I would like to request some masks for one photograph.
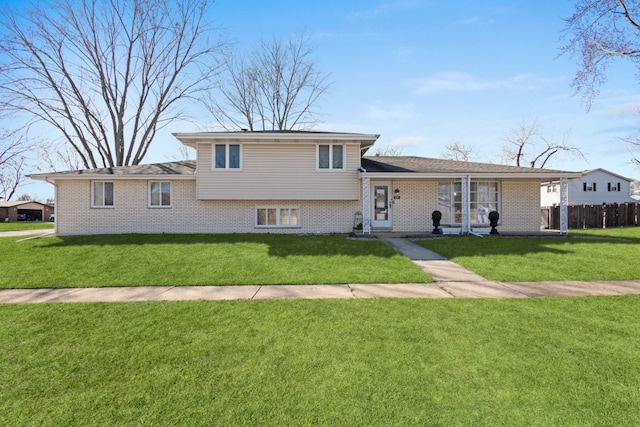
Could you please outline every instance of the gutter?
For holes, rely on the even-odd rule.
[[[468,176],[472,178],[491,178],[514,179],[547,179],[574,178],[582,176],[577,172],[554,172],[532,173],[526,172],[522,173],[512,172],[498,172],[494,173],[484,172],[478,173],[456,172],[423,173],[407,172],[373,172],[367,173],[365,170],[360,172],[360,178],[365,172],[369,178],[388,179],[422,179],[459,178]]]

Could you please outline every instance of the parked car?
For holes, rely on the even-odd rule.
[[[20,221],[27,221],[27,215],[25,214],[18,214],[17,216],[17,220]]]

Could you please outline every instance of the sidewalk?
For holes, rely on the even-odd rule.
[[[54,289],[12,289],[0,290],[0,304],[33,303],[175,301],[200,300],[263,300],[286,299],[327,299],[334,298],[351,299],[374,298],[515,298],[566,297],[608,295],[640,295],[640,281],[554,282],[497,282],[489,281],[433,252],[426,249],[404,238],[382,238],[385,242],[393,246],[419,266],[433,279],[433,283],[417,284],[352,284],[330,285],[285,285],[209,286],[74,288]]]
[[[550,282],[512,283],[483,281],[485,282],[437,282],[425,284],[356,284],[334,285],[275,285],[253,286],[210,286],[80,288],[50,289],[14,289],[0,290],[0,304],[35,303],[107,302],[184,301],[206,300],[210,301],[233,300],[319,299],[414,298],[525,298],[640,295],[640,281],[592,282]]]

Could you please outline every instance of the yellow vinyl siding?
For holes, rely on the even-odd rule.
[[[199,144],[198,151],[197,197],[201,200],[358,200],[360,195],[360,183],[357,170],[360,165],[360,149],[357,143],[345,144],[345,170],[316,170],[316,143],[282,144],[260,144],[244,143],[241,150],[242,160],[242,170],[237,171],[221,170],[212,170],[212,144]]]

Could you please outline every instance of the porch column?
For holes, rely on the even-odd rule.
[[[470,176],[464,176],[461,183],[462,199],[462,215],[461,234],[468,234],[470,231]]]
[[[561,178],[560,181],[560,230],[561,234],[568,234],[568,214],[567,210],[568,202],[568,182],[567,178]]]
[[[370,178],[362,176],[362,195],[363,205],[362,209],[363,219],[363,233],[370,234],[371,230],[371,217],[370,219],[371,210],[370,193],[371,195],[370,186]]]

